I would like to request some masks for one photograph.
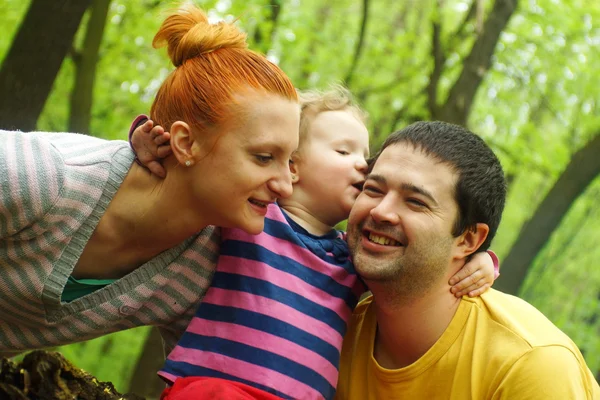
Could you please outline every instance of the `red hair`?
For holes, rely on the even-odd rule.
[[[202,130],[214,128],[236,118],[236,114],[231,106],[235,101],[234,96],[246,89],[254,89],[261,93],[276,95],[297,102],[297,94],[291,81],[280,68],[268,60],[262,55],[247,48],[246,35],[232,23],[220,22],[216,24],[210,24],[205,13],[195,6],[187,4],[166,18],[153,40],[153,46],[157,48],[167,45],[169,56],[176,68],[161,85],[151,108],[151,119],[168,129],[177,120],[185,121],[193,127]]]

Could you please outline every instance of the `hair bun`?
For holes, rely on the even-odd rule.
[[[232,23],[221,22],[214,24],[209,23],[207,15],[200,9],[189,3],[183,5],[165,19],[153,40],[153,47],[157,48],[167,45],[168,54],[173,64],[177,67],[183,64],[186,60],[223,48],[247,48],[246,35]]]

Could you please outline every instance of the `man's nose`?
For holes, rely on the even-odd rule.
[[[398,203],[392,196],[387,195],[370,212],[371,217],[378,223],[385,224],[395,225],[399,223],[401,219],[399,214]]]

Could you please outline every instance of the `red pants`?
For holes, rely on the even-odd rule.
[[[202,400],[206,399],[217,400],[280,400],[279,397],[248,385],[233,381],[226,380],[218,378],[200,377],[187,377],[176,379],[173,385],[162,392],[160,400]]]

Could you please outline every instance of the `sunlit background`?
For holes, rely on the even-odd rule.
[[[585,0],[327,0],[196,1],[214,20],[239,18],[239,24],[248,34],[251,47],[265,53],[285,70],[299,89],[324,88],[331,82],[345,82],[368,112],[372,146],[375,150],[387,134],[416,120],[439,119],[464,124],[484,138],[501,158],[509,183],[509,198],[500,230],[491,247],[501,259],[501,277],[495,286],[520,296],[536,306],[579,345],[593,373],[600,379],[600,178],[600,2]],[[172,68],[164,50],[156,50],[150,45],[167,8],[177,3],[145,0],[94,0],[83,18],[72,47],[63,62],[41,114],[32,116],[31,125],[38,130],[83,132],[109,139],[126,139],[129,125],[136,115],[148,112],[156,90]],[[150,340],[156,340],[147,327],[61,348],[66,357],[103,380],[113,381],[120,391],[141,390],[151,378],[138,362],[142,356],[152,358]],[[4,64],[16,33],[29,8],[30,0],[1,0],[0,5],[0,60]]]

